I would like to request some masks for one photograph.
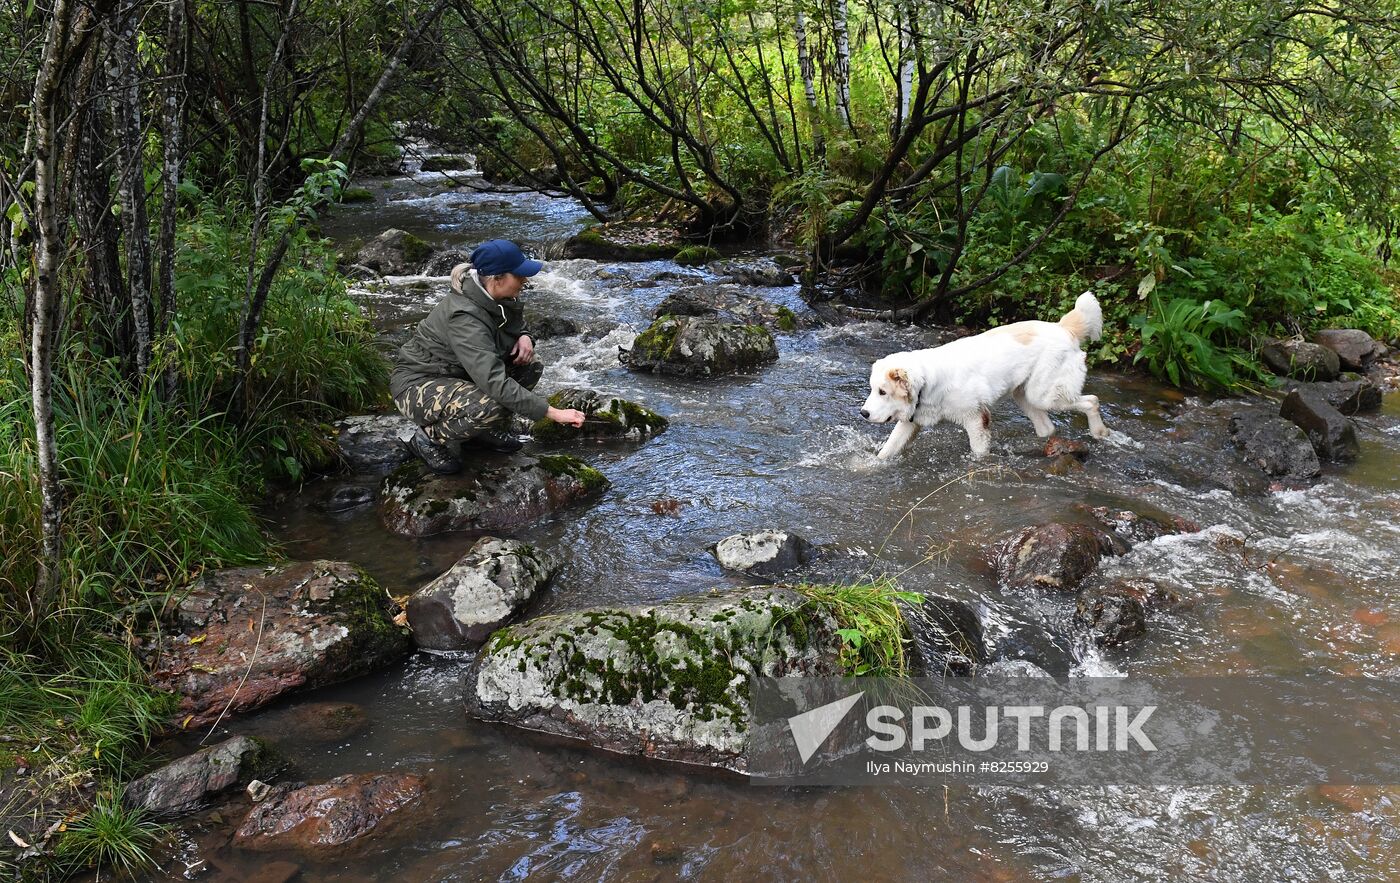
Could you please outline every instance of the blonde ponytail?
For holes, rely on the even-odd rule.
[[[463,280],[468,274],[472,272],[472,267],[470,263],[462,263],[455,266],[450,273],[451,287],[454,292],[458,294],[462,294]]]

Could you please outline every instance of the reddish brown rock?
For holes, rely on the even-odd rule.
[[[1096,569],[1101,556],[1107,554],[1118,555],[1127,551],[1128,543],[1094,526],[1074,523],[1051,523],[1024,529],[1001,544],[994,557],[998,578],[1009,587],[1073,591],[1083,579]]]
[[[1059,436],[1052,436],[1045,441],[1044,454],[1047,458],[1056,458],[1066,455],[1081,457],[1087,455],[1087,447],[1084,443],[1074,440]]]
[[[289,849],[312,852],[330,850],[381,832],[404,811],[421,803],[427,786],[422,776],[403,773],[372,773],[340,776],[325,783],[302,787],[294,790],[284,787],[254,807],[235,833],[233,842],[238,847],[255,850],[276,850]]]
[[[231,715],[256,709],[289,692],[327,685],[372,672],[410,653],[408,631],[392,623],[397,607],[378,584],[358,567],[341,561],[296,562],[270,568],[246,567],[208,572],[190,587],[176,609],[174,626],[161,636],[152,674],[153,685],[181,696],[175,723],[185,727],[207,726],[226,711]]]

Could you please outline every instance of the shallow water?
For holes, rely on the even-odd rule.
[[[1305,490],[1242,490],[1249,478],[1221,445],[1226,420],[1240,402],[1198,400],[1140,379],[1092,371],[1086,391],[1100,396],[1113,439],[1093,443],[1081,420],[1056,416],[1062,433],[1092,446],[1082,470],[1053,475],[1028,422],[1006,402],[995,410],[993,456],[973,464],[961,429],[927,429],[896,462],[881,464],[873,456],[888,430],[859,420],[869,364],[884,353],[936,344],[935,332],[863,322],[779,336],[780,360],[757,376],[698,382],[630,374],[616,360],[662,297],[684,282],[657,274],[708,275],[666,262],[611,264],[553,261],[526,297],[530,310],[576,320],[584,334],[539,342],[544,390],[582,384],[639,401],[671,419],[671,429],[643,445],[574,448],[613,482],[602,500],[519,534],[559,550],[569,562],[529,613],[651,601],[739,581],[719,570],[705,548],[734,531],[782,526],[883,562],[907,588],[950,594],[976,606],[993,648],[1062,675],[1306,672],[1393,677],[1400,671],[1400,580],[1393,561],[1400,542],[1400,404],[1391,395],[1382,414],[1360,418],[1362,459]],[[297,760],[299,777],[312,781],[347,772],[404,768],[429,776],[434,810],[404,837],[323,862],[296,860],[307,880],[647,879],[753,877],[839,879],[1301,880],[1398,878],[1396,790],[1190,788],[1152,789],[871,788],[785,790],[597,753],[465,719],[460,680],[470,659],[419,655],[400,669],[313,694],[363,705],[371,721],[365,732],[329,744],[308,742],[288,705],[226,727],[269,736]],[[1102,568],[1106,576],[1151,577],[1182,596],[1182,607],[1149,615],[1149,635],[1126,649],[1099,651],[1071,637],[1072,601],[1002,591],[992,577],[986,550],[1028,523],[1086,519],[1081,503],[1185,517],[1203,529],[1142,544]],[[371,186],[380,203],[338,211],[325,222],[326,233],[348,243],[397,225],[440,244],[462,244],[488,236],[554,241],[576,230],[584,213],[565,200],[441,192],[441,176],[421,175]],[[387,535],[372,508],[329,516],[314,504],[344,479],[330,479],[268,513],[291,558],[328,557],[361,563],[395,595],[411,592],[448,567],[474,540],[467,534],[415,540]],[[356,292],[386,331],[401,327],[440,297],[445,281],[410,277]],[[233,879],[266,861],[227,847],[228,825],[208,820],[187,832],[187,861],[205,860]],[[806,308],[793,288],[757,290],[801,313]],[[678,501],[677,514],[659,514],[653,503]]]

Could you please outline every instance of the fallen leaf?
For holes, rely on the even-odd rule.
[[[22,849],[27,849],[31,848],[31,845],[25,841],[12,830],[8,830],[8,835],[15,845]]]
[[[190,639],[189,642],[190,645],[195,645],[204,642],[207,638],[207,634],[202,634],[197,636]]]

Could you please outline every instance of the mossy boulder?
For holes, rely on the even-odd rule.
[[[425,157],[420,166],[421,171],[428,172],[469,171],[475,167],[475,159],[467,155],[458,155],[444,154]]]
[[[469,530],[514,530],[576,503],[597,498],[610,485],[605,477],[580,459],[564,455],[534,457],[522,454],[506,456],[467,452],[463,472],[453,475],[434,475],[416,461],[404,465],[387,476],[380,492],[380,515],[387,529],[406,536],[427,536],[450,531]]]
[[[407,275],[416,273],[433,252],[433,247],[417,236],[400,229],[390,229],[366,243],[356,255],[354,263],[383,275]]]
[[[615,397],[603,395],[589,389],[567,388],[550,395],[549,402],[554,408],[575,409],[585,412],[586,417],[583,427],[576,428],[544,419],[534,422],[531,431],[536,439],[543,442],[560,442],[580,439],[595,440],[645,440],[665,430],[670,425],[666,418],[633,402]]]
[[[268,567],[242,567],[207,572],[181,595],[172,623],[154,640],[158,648],[151,677],[154,686],[180,696],[174,723],[184,727],[205,727],[223,714],[239,714],[259,708],[289,693],[319,687],[371,673],[407,655],[411,648],[407,630],[393,623],[399,608],[366,572],[350,563],[319,560]]]
[[[771,331],[788,333],[821,324],[809,315],[799,315],[786,305],[774,303],[738,285],[705,283],[682,287],[661,301],[653,313],[654,317],[671,316],[685,316],[708,317],[731,323],[762,326]]]
[[[374,195],[369,189],[362,187],[348,187],[341,191],[340,201],[344,204],[362,204],[374,202]]]
[[[616,222],[589,227],[572,237],[565,243],[564,256],[568,258],[584,258],[601,261],[647,261],[673,258],[684,248],[678,229],[669,226],[631,222]]]
[[[674,256],[675,262],[683,266],[699,266],[720,258],[720,253],[712,247],[699,245],[682,247]]]
[[[576,739],[607,751],[746,772],[750,724],[748,699],[749,677],[838,677],[839,640],[834,623],[790,589],[748,589],[723,591],[639,607],[603,608],[540,617],[496,632],[482,651],[467,678],[466,710],[475,717]]]
[[[762,326],[728,323],[707,317],[662,316],[635,339],[632,350],[620,352],[621,361],[631,370],[694,377],[705,377],[754,371],[778,359],[776,344],[770,332]]]

